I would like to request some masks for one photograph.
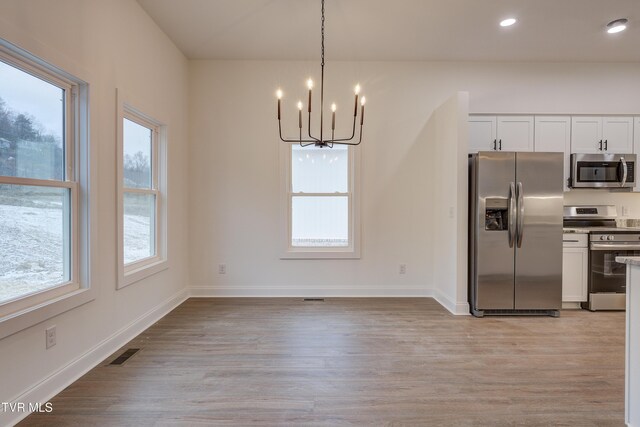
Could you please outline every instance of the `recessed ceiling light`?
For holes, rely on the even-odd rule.
[[[508,27],[513,25],[518,21],[514,18],[508,18],[501,21],[500,24],[501,27]]]
[[[618,19],[611,22],[607,24],[607,31],[609,34],[613,34],[618,33],[625,30],[627,27],[626,23],[627,25],[628,20],[623,18],[624,19]]]

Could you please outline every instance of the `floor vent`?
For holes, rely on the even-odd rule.
[[[324,298],[304,298],[303,301],[308,302],[323,302],[325,301]]]
[[[133,349],[128,349],[123,353],[111,362],[110,365],[120,365],[124,364],[127,360],[137,353],[140,349],[136,348],[131,348]]]

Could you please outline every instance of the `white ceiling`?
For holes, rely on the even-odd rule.
[[[326,56],[328,60],[488,60],[559,61],[640,61],[640,0],[326,0]],[[319,59],[320,39],[320,0],[137,0],[141,5],[183,52],[190,59]],[[630,20],[628,30],[613,36],[603,30],[607,22],[624,16]],[[500,28],[497,22],[509,16],[516,16],[520,20],[514,27]]]

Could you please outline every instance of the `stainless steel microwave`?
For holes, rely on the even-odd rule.
[[[571,154],[571,172],[570,183],[572,188],[634,188],[636,179],[636,154]]]

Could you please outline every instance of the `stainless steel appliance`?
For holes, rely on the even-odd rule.
[[[572,188],[609,188],[630,189],[635,186],[636,176],[636,154],[571,154],[571,171],[570,184]]]
[[[588,301],[582,304],[583,308],[593,311],[602,310],[624,310],[626,295],[626,265],[614,262],[617,256],[640,256],[640,229],[636,228],[618,227],[616,221],[617,214],[615,206],[565,206],[564,211],[564,227],[577,227],[587,230],[589,234],[589,264],[588,287]]]
[[[562,223],[563,201],[563,155],[559,153],[501,152],[481,152],[470,156],[469,181],[470,185],[469,240],[469,298],[472,314],[479,317],[489,314],[540,314],[557,316],[561,307],[562,289]]]

